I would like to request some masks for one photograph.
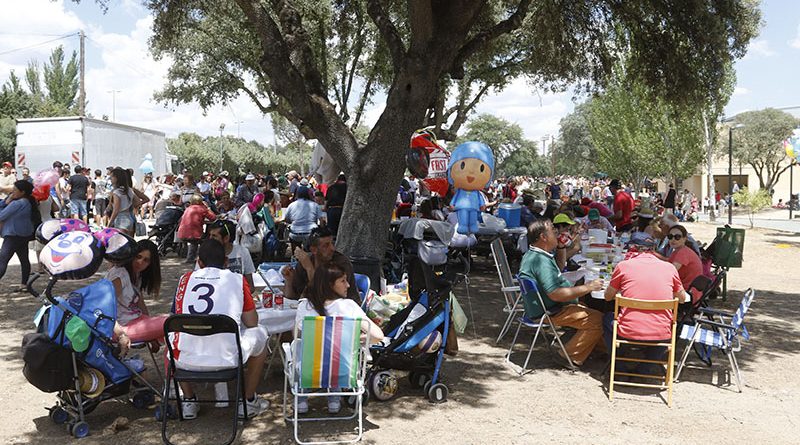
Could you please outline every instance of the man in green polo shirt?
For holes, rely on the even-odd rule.
[[[534,280],[554,324],[573,328],[578,330],[565,346],[572,362],[578,366],[582,365],[591,352],[602,338],[602,314],[577,303],[578,298],[591,292],[602,290],[603,286],[602,280],[596,280],[584,285],[574,286],[562,276],[552,253],[558,245],[557,235],[551,220],[536,220],[528,226],[529,251],[523,256],[520,267],[520,276]],[[540,307],[538,299],[533,295],[524,295],[526,316],[537,321],[543,314],[544,309]]]

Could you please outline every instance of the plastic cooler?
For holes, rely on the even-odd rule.
[[[506,222],[506,228],[513,228],[520,227],[521,213],[521,206],[518,204],[508,203],[504,203],[499,205],[497,216],[502,219]]]

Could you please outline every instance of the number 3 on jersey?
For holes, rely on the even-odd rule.
[[[213,285],[206,283],[199,283],[190,290],[191,296],[196,298],[202,304],[195,304],[193,303],[188,306],[189,313],[197,315],[205,315],[210,314],[214,306],[214,302],[212,298],[215,292],[215,289]]]

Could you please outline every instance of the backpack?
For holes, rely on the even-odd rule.
[[[22,354],[24,363],[23,374],[30,383],[44,392],[55,392],[74,388],[74,371],[72,365],[71,351],[57,344],[44,333],[30,333],[23,336],[22,347]]]

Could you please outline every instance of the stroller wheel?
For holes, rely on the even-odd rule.
[[[83,438],[89,435],[89,424],[83,421],[80,421],[70,427],[70,433],[76,438]]]
[[[415,388],[422,388],[431,380],[432,376],[429,374],[424,372],[420,372],[412,371],[408,376],[410,384]]]
[[[149,391],[142,391],[135,393],[131,401],[131,402],[134,407],[138,409],[144,409],[146,408],[155,402],[155,397],[153,393]]]
[[[427,394],[428,398],[431,402],[436,404],[445,402],[449,393],[447,386],[441,383],[437,383],[428,387]]]
[[[369,381],[368,387],[372,396],[381,401],[386,401],[392,398],[396,394],[398,387],[398,382],[396,376],[390,371],[380,371],[374,374]]]
[[[69,415],[66,410],[65,410],[59,406],[55,406],[50,409],[49,418],[56,424],[60,425],[65,423],[68,419]]]

